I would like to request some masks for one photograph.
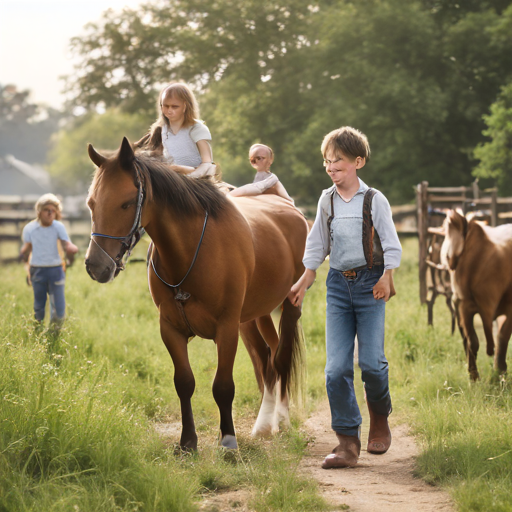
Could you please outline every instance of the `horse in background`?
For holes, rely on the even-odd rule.
[[[289,423],[289,392],[299,385],[303,372],[301,330],[299,326],[300,309],[293,306],[286,297],[292,285],[303,273],[302,259],[308,230],[305,218],[291,203],[275,195],[229,198],[207,179],[195,179],[176,173],[163,161],[135,152],[125,137],[116,155],[106,158],[89,145],[89,156],[97,167],[88,197],[93,229],[85,263],[91,277],[101,283],[111,282],[124,267],[122,257],[134,247],[145,229],[152,241],[148,255],[148,276],[151,295],[160,315],[160,328],[162,339],[174,363],[174,383],[181,405],[182,422],[181,449],[197,450],[197,438],[191,404],[195,383],[187,352],[188,340],[195,335],[215,341],[217,349],[218,365],[212,388],[220,414],[221,446],[231,449],[237,448],[232,412],[234,394],[233,367],[240,333],[250,355],[263,399],[252,435],[266,435],[278,431],[280,422]],[[271,312],[282,304],[279,335],[274,326]]]
[[[476,359],[479,346],[479,342],[474,326],[474,315],[479,314],[482,320],[487,346],[487,354],[494,357],[494,368],[500,373],[505,373],[507,369],[506,356],[508,345],[512,332],[512,224],[507,224],[496,227],[490,227],[476,220],[469,220],[455,211],[449,210],[444,223],[445,238],[441,250],[442,261],[449,269],[453,294],[454,307],[468,362],[468,370],[472,380],[479,379]],[[496,345],[493,336],[492,324],[500,316]]]

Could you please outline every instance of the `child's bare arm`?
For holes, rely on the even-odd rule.
[[[32,244],[27,242],[25,243],[24,243],[20,251],[20,257],[23,261],[28,262],[30,254],[31,254],[32,250]]]
[[[198,140],[197,145],[201,157],[202,163],[196,168],[188,166],[176,165],[172,165],[173,170],[181,174],[187,174],[192,177],[200,177],[206,175],[211,175],[215,174],[215,166],[212,161],[212,154],[210,145],[207,140]]]

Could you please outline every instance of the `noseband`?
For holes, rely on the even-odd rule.
[[[113,236],[95,232],[91,233],[91,239],[112,261],[115,265],[117,270],[124,270],[125,266],[123,259],[126,252],[126,262],[135,246],[145,233],[145,229],[141,226],[142,208],[145,197],[145,191],[143,181],[138,170],[136,170],[137,180],[138,196],[135,217],[133,225],[128,235],[124,236]],[[120,251],[114,259],[99,245],[95,239],[95,237],[105,238],[120,241],[121,245]]]

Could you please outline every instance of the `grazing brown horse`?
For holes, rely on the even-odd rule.
[[[479,377],[476,363],[479,341],[473,324],[474,314],[480,314],[487,343],[487,354],[494,357],[494,369],[504,374],[507,370],[506,357],[507,349],[512,330],[512,225],[508,224],[497,227],[489,227],[476,220],[469,220],[451,209],[448,213],[444,223],[445,237],[441,251],[442,261],[449,267],[455,310],[468,362],[468,370],[471,378],[476,381]],[[492,328],[492,321],[500,317],[498,338],[495,346]]]
[[[123,254],[131,250],[145,229],[153,241],[148,256],[148,272],[150,291],[160,314],[160,333],[175,365],[174,383],[181,403],[182,427],[180,446],[184,449],[197,449],[197,440],[191,404],[195,383],[187,352],[187,342],[195,335],[216,341],[218,365],[212,389],[220,414],[221,446],[228,448],[237,448],[232,415],[232,403],[234,396],[233,367],[240,332],[252,360],[263,400],[252,434],[265,435],[278,430],[280,422],[288,422],[288,394],[295,377],[301,374],[301,331],[298,324],[300,313],[286,298],[290,288],[303,272],[302,258],[308,229],[305,218],[291,203],[275,195],[229,198],[208,180],[190,178],[175,172],[164,162],[135,152],[125,137],[118,153],[108,158],[98,153],[89,144],[89,156],[98,167],[90,189],[88,204],[91,211],[93,231],[85,263],[90,276],[101,283],[112,281],[123,268]],[[279,336],[270,315],[281,303],[283,307]]]

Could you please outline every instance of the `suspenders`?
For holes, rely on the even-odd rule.
[[[374,264],[383,264],[382,250],[378,234],[376,235],[373,223],[371,211],[372,199],[376,193],[375,189],[369,188],[365,193],[363,203],[363,218],[362,241],[364,254],[367,265],[367,268],[371,269]],[[327,221],[327,225],[329,233],[331,232],[331,225],[334,218],[334,203],[333,205],[335,190],[330,195],[331,213]],[[375,252],[374,249],[374,238],[376,243]],[[373,261],[377,259],[382,261]]]

